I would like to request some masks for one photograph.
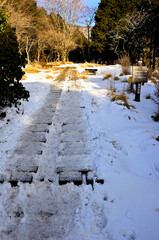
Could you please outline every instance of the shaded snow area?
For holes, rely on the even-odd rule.
[[[80,79],[72,80],[68,77],[60,82],[56,80],[57,75],[52,74],[52,79],[46,79],[47,73],[41,70],[38,74],[28,74],[28,78],[23,82],[25,87],[30,91],[30,97],[28,102],[22,102],[18,115],[15,108],[8,109],[6,118],[0,121],[0,240],[129,240],[159,240],[159,143],[156,139],[159,135],[159,124],[153,121],[152,117],[157,110],[155,87],[152,83],[148,82],[141,89],[141,102],[134,102],[135,95],[129,92],[128,76],[119,76],[122,70],[120,64],[112,66],[97,66],[97,75],[89,75],[87,80]],[[113,85],[116,95],[125,92],[128,98],[129,109],[120,101],[111,101],[110,89]],[[75,63],[76,70],[83,74],[85,69]],[[102,81],[106,73],[111,73],[113,78]],[[112,80],[117,75],[119,80]]]

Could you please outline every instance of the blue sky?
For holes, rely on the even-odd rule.
[[[90,7],[98,7],[98,2],[99,4],[100,0],[85,0],[86,4]]]

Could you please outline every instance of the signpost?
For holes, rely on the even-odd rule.
[[[132,84],[136,84],[135,99],[135,101],[140,102],[141,84],[145,85],[144,84],[146,81],[147,83],[148,78],[148,68],[144,66],[142,66],[142,61],[139,61],[138,64],[140,66],[133,66],[132,80]]]

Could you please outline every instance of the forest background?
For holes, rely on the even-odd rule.
[[[45,0],[41,3],[34,0],[1,0],[0,5],[1,8],[7,16],[8,22],[15,30],[19,46],[19,50],[20,54],[25,54],[28,64],[31,61],[68,61],[68,60],[76,62],[95,61],[111,64],[118,60],[125,54],[129,56],[133,65],[136,61],[141,60],[150,67],[155,68],[156,59],[159,55],[159,0],[128,0],[124,1],[120,0],[101,0],[97,9],[86,6],[82,0]],[[89,32],[87,37],[82,30],[81,24],[86,26]],[[93,22],[95,22],[94,28],[91,27]],[[92,33],[90,34],[91,29]]]
[[[50,62],[61,61],[64,63],[67,61],[80,62],[94,62],[108,64],[120,63],[120,59],[125,55],[129,57],[132,65],[136,64],[140,60],[151,69],[158,67],[159,61],[159,0],[101,0],[97,8],[89,7],[81,0],[43,0],[37,3],[35,0],[0,0],[0,100],[0,106],[15,104],[15,106],[20,98],[28,99],[29,93],[25,91],[20,81],[23,75],[22,68],[27,64],[35,62],[43,64]],[[86,28],[86,34],[82,30]]]

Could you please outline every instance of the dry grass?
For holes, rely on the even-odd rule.
[[[70,67],[65,67],[60,74],[56,77],[56,81],[64,81],[68,75],[68,73],[70,69]]]
[[[109,79],[112,78],[112,74],[111,73],[108,73],[104,76],[103,80]]]
[[[121,67],[122,65],[122,70],[124,75],[130,75],[131,73],[130,74],[130,69],[131,63],[129,57],[125,55],[126,56],[124,56],[120,59]]]
[[[85,80],[88,79],[88,76],[84,74],[80,75],[81,76],[78,78],[83,79]]]
[[[155,85],[159,84],[158,83],[156,79],[152,77],[151,77],[150,81]]]
[[[50,73],[51,71],[52,70],[49,70],[45,71],[45,73]]]
[[[88,71],[87,70],[82,74],[81,74],[79,78],[82,79],[87,80],[85,79],[89,79],[88,78],[87,74],[88,76]]]
[[[32,70],[24,69],[25,73],[39,73],[39,71],[37,70]]]
[[[148,79],[153,83],[156,85],[158,84],[157,79],[159,79],[159,71],[153,71],[153,70],[149,68],[148,71]]]
[[[94,63],[89,63],[87,62],[83,64],[80,64],[80,67],[83,68],[88,68],[86,67],[90,68],[93,67],[100,66],[100,64]]]
[[[64,63],[61,62],[50,62],[46,64],[47,67],[51,67],[60,66]]]
[[[51,70],[56,71],[62,70],[66,67],[52,67]]]
[[[108,91],[107,95],[110,96],[111,100],[111,102],[117,101],[121,101],[122,103],[123,104],[119,103],[116,103],[123,106],[126,106],[129,110],[132,106],[132,108],[136,108],[134,106],[129,104],[128,102],[128,98],[125,93],[126,92],[120,93],[122,94],[117,94],[113,91],[109,92]]]
[[[73,64],[73,62],[67,61],[62,63],[65,64],[71,64],[69,65]]]
[[[119,78],[120,77],[116,76],[114,78],[115,81],[119,80]]]
[[[120,76],[124,76],[124,73],[120,73],[119,77]]]
[[[74,69],[71,68],[70,73],[69,71],[70,80],[78,80],[80,75],[78,70]]]
[[[49,79],[53,78],[53,76],[49,75],[48,75],[44,78]]]
[[[149,68],[148,71],[148,79],[151,79],[152,75],[152,71],[153,73],[152,69]]]
[[[156,71],[152,73],[152,76],[157,78],[158,80],[159,78],[159,71]]]
[[[130,71],[130,67],[122,67],[123,69],[123,74],[126,75],[130,75],[131,74]]]
[[[25,69],[23,69],[25,73],[39,73],[38,67],[34,65],[27,65]]]

